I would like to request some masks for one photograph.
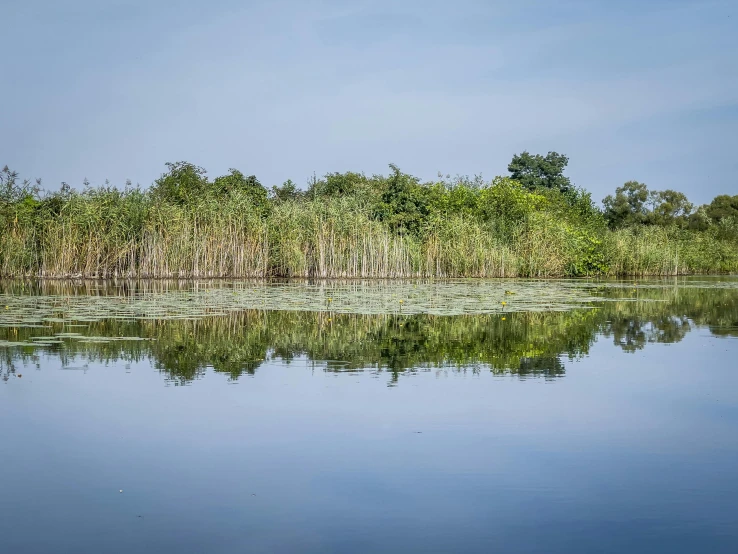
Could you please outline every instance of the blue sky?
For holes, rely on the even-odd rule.
[[[56,188],[61,181],[123,184],[126,179],[148,186],[163,170],[166,161],[187,160],[205,167],[213,177],[232,167],[257,175],[267,187],[290,178],[303,185],[311,174],[350,170],[384,174],[390,161],[426,180],[442,173],[502,175],[513,153],[558,151],[570,157],[569,176],[600,199],[626,180],[637,179],[654,189],[675,188],[701,204],[722,193],[738,194],[738,9],[735,1],[648,0],[474,1],[324,1],[55,0],[0,0],[0,49],[4,73],[0,96],[0,161],[28,177],[41,177],[46,188]]]

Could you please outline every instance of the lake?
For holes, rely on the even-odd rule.
[[[0,282],[0,440],[3,466],[0,477],[0,552],[15,553],[345,553],[451,553],[738,552],[738,277],[696,277],[659,280],[599,281],[207,282]]]

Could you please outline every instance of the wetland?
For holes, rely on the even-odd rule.
[[[8,552],[493,552],[735,552],[738,538],[738,278],[705,276],[639,280],[167,281],[0,281],[0,441],[6,454],[0,496],[0,538]]]

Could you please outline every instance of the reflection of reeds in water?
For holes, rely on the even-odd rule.
[[[401,372],[440,368],[451,371],[492,371],[496,373],[553,378],[564,374],[564,359],[585,356],[599,334],[611,338],[622,350],[633,351],[656,342],[675,342],[681,340],[694,324],[713,326],[716,332],[738,336],[738,294],[731,288],[658,287],[630,284],[601,291],[609,299],[596,309],[561,312],[531,312],[454,316],[407,315],[399,314],[367,315],[298,311],[249,310],[195,320],[92,320],[80,333],[101,337],[146,337],[151,341],[84,342],[73,338],[63,338],[63,346],[53,345],[42,349],[8,348],[0,350],[6,368],[19,359],[31,360],[42,351],[60,356],[65,365],[79,365],[79,358],[98,361],[139,360],[147,358],[178,383],[200,377],[209,366],[234,378],[254,372],[267,360],[304,360],[325,370],[339,372],[358,370],[389,371],[395,380]],[[50,323],[47,328],[0,328],[0,339],[22,341],[70,330],[62,323]],[[178,285],[160,283],[143,287],[174,287]]]

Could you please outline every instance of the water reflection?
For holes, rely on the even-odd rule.
[[[717,336],[738,336],[738,292],[735,288],[680,286],[638,286],[637,290],[628,286],[597,289],[602,301],[592,308],[567,311],[451,316],[409,315],[369,315],[282,311],[249,310],[197,320],[96,321],[74,329],[86,336],[143,338],[152,340],[118,340],[110,342],[88,342],[68,338],[41,348],[0,348],[0,364],[3,380],[18,372],[17,365],[39,364],[40,356],[58,355],[65,366],[81,366],[87,361],[130,362],[148,359],[174,382],[183,385],[203,376],[209,367],[235,380],[245,375],[252,375],[268,360],[306,360],[324,371],[337,373],[365,370],[389,373],[389,384],[394,384],[404,372],[443,368],[453,371],[490,371],[498,374],[554,379],[565,375],[566,361],[585,357],[598,337],[605,337],[625,352],[635,352],[652,343],[679,343],[694,327],[704,327]],[[16,283],[6,286],[5,292],[28,294],[49,294],[49,287],[64,288],[64,294],[130,294],[129,285]],[[0,328],[0,340],[19,342],[71,330],[59,321],[44,328]],[[152,287],[193,286],[158,282],[138,285]]]

